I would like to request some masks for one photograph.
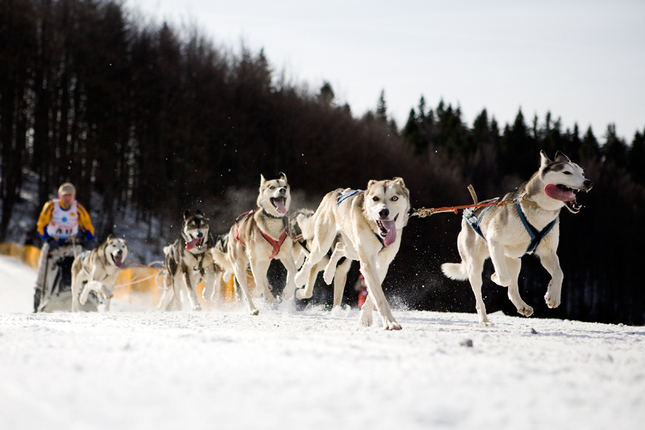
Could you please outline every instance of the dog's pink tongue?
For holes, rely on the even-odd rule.
[[[200,239],[199,238],[195,238],[190,241],[186,243],[185,249],[188,250],[190,250],[196,247],[200,241]]]
[[[122,268],[123,264],[122,259],[121,257],[114,257],[114,262],[117,268]]]
[[[397,233],[396,232],[396,226],[395,221],[382,221],[382,224],[388,231],[386,235],[383,240],[384,246],[388,246],[395,242]]]
[[[561,201],[568,202],[575,202],[575,194],[571,191],[565,191],[553,184],[547,184],[544,190],[547,196],[554,199]]]
[[[281,199],[278,199],[274,200],[274,201],[277,211],[282,214],[286,214],[287,211],[285,206],[284,205],[284,201]]]

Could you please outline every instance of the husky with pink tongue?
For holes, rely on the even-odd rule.
[[[255,297],[263,296],[266,301],[273,303],[275,299],[271,291],[272,287],[267,280],[267,273],[272,259],[279,259],[287,271],[286,284],[282,293],[282,299],[287,300],[294,296],[295,286],[293,279],[296,271],[292,248],[293,242],[288,236],[286,229],[288,222],[288,212],[291,202],[290,186],[284,173],[280,173],[278,178],[268,180],[261,175],[256,209],[240,214],[229,231],[226,252],[215,248],[210,250],[215,262],[221,267],[226,268],[226,272],[232,272],[247,303],[250,315],[258,315],[259,311],[254,304],[247,280],[247,268],[251,269],[255,287],[252,292]]]
[[[159,309],[171,310],[174,304],[178,310],[182,309],[182,302],[188,301],[192,310],[202,310],[197,295],[197,286],[202,280],[205,284],[202,296],[205,302],[211,298],[214,284],[219,268],[214,264],[211,254],[206,251],[215,244],[210,232],[209,219],[198,209],[194,213],[187,209],[184,213],[181,234],[181,239],[177,239],[174,243],[163,248],[165,256],[165,264],[164,289],[158,305]]]
[[[498,285],[508,287],[508,296],[520,314],[528,317],[533,314],[533,308],[523,301],[519,293],[518,278],[521,267],[521,256],[533,254],[539,257],[542,264],[552,277],[544,297],[549,309],[560,306],[563,275],[556,252],[559,244],[559,211],[565,206],[571,213],[578,213],[581,208],[577,201],[578,191],[590,191],[594,184],[585,178],[583,169],[558,150],[553,162],[542,150],[540,169],[525,183],[501,199],[491,199],[501,204],[464,211],[461,230],[457,240],[461,263],[446,263],[441,266],[446,277],[457,280],[469,280],[475,296],[479,322],[484,325],[489,325],[481,290],[483,265],[487,258],[491,258],[495,271],[491,278]]]
[[[370,180],[366,190],[338,189],[327,194],[323,199],[312,217],[300,220],[303,237],[310,245],[310,253],[296,277],[296,285],[300,287],[305,286],[311,269],[324,258],[339,233],[342,237],[334,249],[335,254],[340,248],[347,259],[360,261],[360,269],[365,279],[368,291],[368,297],[361,309],[360,322],[369,327],[373,321],[372,312],[375,305],[382,319],[384,330],[400,330],[401,326],[397,323],[392,314],[381,285],[386,276],[390,264],[399,250],[402,230],[407,223],[410,209],[410,194],[401,177],[390,180]],[[329,284],[334,277],[326,276],[325,279]]]

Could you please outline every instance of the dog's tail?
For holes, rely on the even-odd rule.
[[[449,278],[455,280],[468,280],[468,274],[466,264],[463,262],[460,263],[444,263],[441,267],[444,274]]]

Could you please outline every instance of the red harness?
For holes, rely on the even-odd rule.
[[[258,229],[264,238],[272,245],[273,249],[270,259],[273,259],[278,253],[283,243],[287,236],[287,232],[283,231],[282,235],[280,237],[277,241],[272,238],[264,232],[258,227]],[[239,215],[234,225],[234,230],[235,238],[242,246],[247,247],[242,241],[239,236],[239,231],[237,222],[241,219],[239,227],[241,228],[248,217],[252,215],[256,211],[252,210]]]

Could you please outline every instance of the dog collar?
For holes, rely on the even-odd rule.
[[[287,214],[280,216],[275,216],[269,213],[263,208],[262,209],[262,213],[267,216],[274,219],[284,219],[286,215]]]

